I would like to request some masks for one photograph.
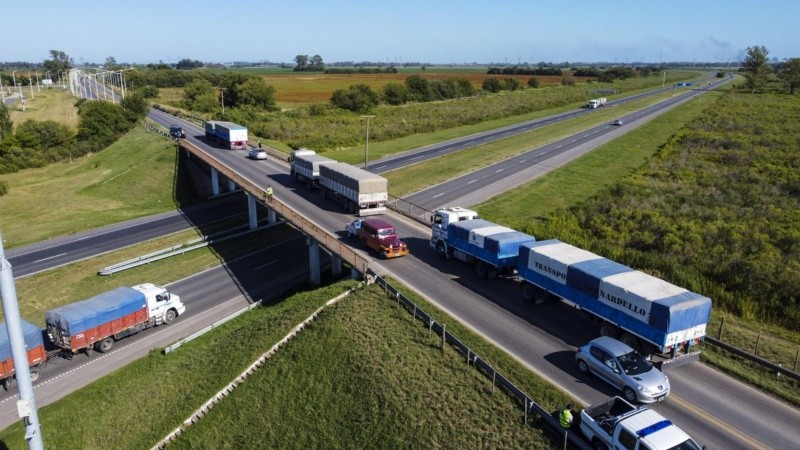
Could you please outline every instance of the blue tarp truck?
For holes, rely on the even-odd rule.
[[[42,330],[37,326],[23,320],[21,320],[21,326],[30,369],[31,381],[36,382],[40,375],[40,368],[47,362],[47,354],[45,349]],[[5,322],[0,322],[0,381],[5,389],[10,389],[15,383],[14,368],[7,326]]]
[[[519,250],[518,275],[523,284],[523,299],[532,300],[544,293],[549,293],[586,312],[597,322],[601,335],[615,337],[643,354],[669,354],[671,362],[699,359],[699,352],[690,352],[690,346],[698,343],[704,338],[711,309],[711,299],[652,276],[557,240],[553,239],[523,244]],[[682,355],[677,354],[678,350],[684,350]]]
[[[478,275],[482,278],[494,277],[498,275],[513,275],[516,269],[520,245],[536,242],[534,237],[488,221],[483,219],[457,220],[451,223],[432,238],[431,244],[441,256],[450,257],[473,264]]]

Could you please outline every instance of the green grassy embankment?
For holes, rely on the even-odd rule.
[[[170,446],[178,448],[284,448],[353,448],[440,447],[552,448],[552,442],[537,429],[522,424],[522,411],[507,395],[491,387],[491,381],[466,364],[462,356],[448,346],[442,352],[438,336],[429,336],[426,328],[374,287],[360,290],[324,312],[234,392]],[[258,308],[165,356],[156,352],[39,411],[45,445],[61,448],[148,448],[180,424],[191,413],[324,302],[355,283],[350,281],[294,295],[274,306]],[[507,356],[457,324],[445,319],[448,328],[548,408],[555,409],[568,398],[532,375]],[[23,427],[18,423],[0,433],[0,440],[11,449],[24,448]],[[436,317],[445,317],[428,304],[422,306]],[[73,414],[90,410],[93,414]]]
[[[0,202],[0,229],[7,249],[13,247],[135,218],[175,209],[178,205],[175,185],[177,152],[174,143],[141,127],[137,127],[101,152],[67,162],[53,164],[43,168],[25,170],[15,173],[2,175],[2,180],[8,183],[9,189]],[[192,195],[186,194],[182,198],[189,199]]]

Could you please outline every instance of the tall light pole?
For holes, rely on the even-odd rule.
[[[376,116],[372,115],[363,115],[360,117],[368,119],[366,121],[366,132],[365,149],[365,153],[364,170],[368,170],[368,154],[369,132],[369,122],[370,118],[374,118]]]
[[[220,89],[221,95],[221,100],[222,112],[224,115],[225,110],[224,99],[224,88],[222,88]]]

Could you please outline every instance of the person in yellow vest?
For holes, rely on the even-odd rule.
[[[566,430],[570,429],[573,421],[572,410],[575,406],[570,402],[566,407],[566,408],[561,411],[559,415],[559,421],[562,428]]]
[[[273,190],[270,184],[267,188],[266,190],[267,198],[268,202],[272,202],[273,194]]]

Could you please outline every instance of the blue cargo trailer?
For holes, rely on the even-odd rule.
[[[516,271],[518,252],[521,245],[536,242],[534,237],[488,221],[483,219],[473,219],[460,221],[449,224],[446,231],[446,238],[443,243],[446,256],[474,264],[476,271],[481,278],[486,278],[498,275],[513,275]]]

